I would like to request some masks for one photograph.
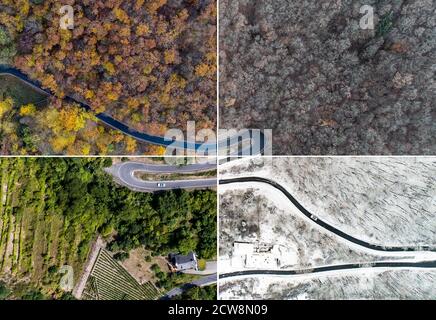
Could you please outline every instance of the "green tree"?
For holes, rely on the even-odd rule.
[[[16,55],[16,51],[15,46],[9,33],[5,27],[1,26],[0,27],[0,64],[8,64],[10,61],[12,57]]]
[[[4,282],[0,281],[0,300],[3,300],[7,299],[11,292]]]
[[[124,261],[129,258],[129,254],[130,253],[122,251],[124,252],[119,252],[114,255],[113,258],[116,260],[120,261]]]

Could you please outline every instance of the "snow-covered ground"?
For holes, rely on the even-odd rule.
[[[269,185],[257,183],[249,184],[243,183],[220,186],[220,273],[224,273],[252,269],[287,270],[316,267],[336,264],[359,263],[367,263],[379,261],[406,261],[413,262],[427,260],[436,260],[436,252],[386,252],[382,253],[355,244],[333,234],[314,223],[295,208],[285,196]],[[233,246],[235,242],[273,244],[280,248],[281,252],[275,256],[279,260],[279,264],[248,263],[253,255],[249,254],[245,255],[236,254]],[[264,255],[267,259],[269,255]]]
[[[274,299],[279,300],[288,299],[315,300],[340,299],[436,299],[436,270],[400,269],[391,270],[383,269],[364,269],[314,275],[303,275],[284,277],[270,276],[254,277],[234,280],[220,281],[220,299],[265,299]]]
[[[221,166],[220,179],[237,177],[258,176],[279,182],[307,209],[328,223],[357,238],[379,245],[436,245],[436,158],[296,158],[257,158],[234,161]],[[324,229],[305,216],[280,192],[270,185],[259,183],[237,183],[220,186],[220,273],[258,269],[291,270],[336,264],[357,263],[366,263],[378,261],[407,261],[436,260],[436,252],[403,252],[387,253],[370,250],[350,242]],[[408,296],[418,298],[436,297],[434,293],[436,285],[417,287],[422,279],[435,280],[436,270],[393,271],[378,269],[364,269],[294,277],[275,277],[267,276],[220,280],[220,297],[224,299],[253,298],[335,298],[373,298],[386,293],[385,298],[400,299]],[[234,242],[241,243],[272,245],[277,248],[269,253],[257,253],[245,255],[234,248]],[[412,281],[395,288],[396,281]],[[327,284],[339,290],[330,292],[326,289]],[[341,285],[347,287],[340,292]],[[408,293],[400,293],[407,288]]]
[[[244,176],[257,176],[271,179],[280,183],[307,209],[330,224],[355,237],[374,244],[395,246],[408,245],[436,245],[436,158],[396,157],[281,157],[263,158],[243,159],[227,163],[220,168],[220,178]]]

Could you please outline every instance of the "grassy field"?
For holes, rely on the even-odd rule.
[[[47,100],[47,96],[46,96],[26,85],[17,79],[11,76],[6,75],[2,75],[0,78],[0,98],[10,97],[14,99],[16,105],[20,106],[27,104],[32,103],[38,106],[44,106]]]

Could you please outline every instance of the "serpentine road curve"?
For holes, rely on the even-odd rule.
[[[148,192],[165,191],[177,189],[202,189],[216,187],[217,185],[217,177],[209,177],[186,180],[152,181],[141,179],[135,176],[135,173],[156,174],[192,174],[210,171],[218,169],[216,163],[195,164],[180,166],[157,165],[140,162],[129,161],[115,164],[109,168],[106,168],[105,171],[112,175],[119,183],[133,190],[143,192]]]
[[[388,256],[402,256],[403,261],[382,261],[363,263],[356,263],[333,265],[324,266],[305,269],[283,270],[247,270],[224,273],[219,275],[219,279],[231,279],[266,275],[275,276],[295,276],[308,275],[320,273],[337,275],[340,272],[364,270],[369,270],[374,268],[390,270],[391,269],[436,269],[436,246],[407,246],[403,247],[383,246],[369,243],[349,235],[320,219],[306,209],[282,186],[276,182],[265,178],[257,177],[239,177],[241,178],[223,179],[219,181],[220,185],[247,183],[258,183],[270,185],[285,195],[297,209],[314,223],[323,228],[333,233],[341,238],[365,249],[374,250],[381,254]]]
[[[426,246],[384,246],[370,243],[354,237],[329,224],[310,212],[305,208],[287,191],[285,187],[274,181],[269,179],[258,177],[240,177],[242,178],[225,179],[219,180],[220,185],[240,183],[258,183],[270,185],[285,195],[297,209],[314,223],[342,238],[359,246],[372,250],[383,252],[397,252],[401,253],[408,252],[424,252],[429,251],[436,252],[436,245]]]
[[[94,116],[108,126],[125,134],[139,141],[166,147],[170,146],[175,149],[196,151],[205,156],[213,156],[217,155],[217,148],[221,155],[225,156],[254,155],[263,153],[265,149],[265,137],[261,131],[257,137],[251,130],[248,130],[249,137],[231,137],[218,142],[206,142],[202,143],[185,141],[178,141],[159,136],[147,134],[136,130],[121,122],[115,119],[106,113],[99,113]],[[52,92],[43,88],[39,82],[31,79],[18,69],[4,65],[0,65],[0,75],[7,75],[12,76],[20,80],[39,92],[51,96],[55,96]],[[91,106],[70,96],[67,96],[63,99],[68,102],[76,103],[87,111],[92,112]],[[232,150],[241,143],[241,141],[249,142],[241,148],[236,148],[236,153]]]

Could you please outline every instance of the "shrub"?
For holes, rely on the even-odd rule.
[[[129,258],[129,254],[130,253],[122,251],[124,252],[119,252],[114,255],[113,257],[114,259],[122,262],[123,261],[124,261]]]

